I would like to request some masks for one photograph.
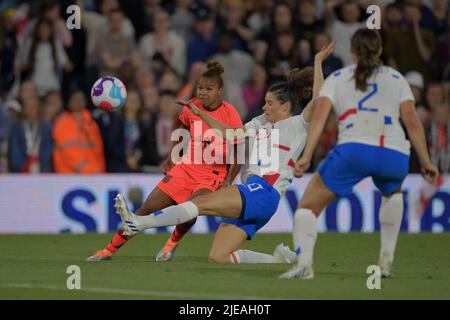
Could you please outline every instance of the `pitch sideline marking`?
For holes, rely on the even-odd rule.
[[[80,290],[75,291],[80,291],[96,293],[109,293],[127,295],[154,296],[181,298],[202,299],[239,300],[273,300],[278,298],[261,297],[257,296],[242,296],[202,294],[186,292],[155,291],[145,290],[137,290],[113,288],[89,287],[84,287]],[[1,285],[0,287],[9,288],[38,289],[65,291],[71,291],[65,287],[61,287],[50,285],[21,284],[8,284],[6,285]]]

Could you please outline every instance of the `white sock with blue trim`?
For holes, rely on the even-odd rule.
[[[380,208],[379,220],[380,222],[380,236],[381,240],[380,257],[385,256],[392,262],[394,258],[395,251],[403,214],[403,193],[396,193],[388,197],[382,197],[382,204]]]
[[[293,238],[294,248],[298,256],[298,265],[304,266],[308,265],[312,265],[313,259],[314,248],[317,236],[317,218],[311,210],[302,208],[296,210],[294,218],[294,225]]]
[[[236,251],[235,251],[230,255],[230,259],[231,263],[236,263],[234,264],[241,263],[276,263],[279,261],[272,255],[249,250],[241,249]]]
[[[134,216],[139,224],[139,229],[145,229],[159,227],[164,226],[168,226],[177,225],[188,221],[198,216],[199,212],[198,208],[192,201],[188,201],[181,204],[172,206],[153,213],[149,215],[145,216]]]

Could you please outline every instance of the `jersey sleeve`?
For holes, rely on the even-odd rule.
[[[229,118],[227,120],[227,125],[233,128],[241,128],[243,125],[243,123],[238,113],[234,110],[235,109],[231,110]]]
[[[257,130],[265,123],[265,115],[263,114],[261,115],[256,117],[251,120],[244,125],[244,126],[246,130],[250,129]]]
[[[415,102],[415,99],[410,86],[407,81],[403,76],[400,76],[400,95],[399,100],[400,98],[400,103],[410,100],[414,102]]]
[[[338,77],[334,74],[331,74],[324,82],[319,92],[318,98],[319,97],[326,97],[330,99],[333,104],[335,104],[336,100],[335,90],[336,82],[336,77]],[[338,74],[338,73],[339,72],[335,73]]]
[[[179,119],[184,126],[189,127],[190,123],[190,116],[191,112],[188,107],[184,106],[183,105],[182,111],[179,116]]]
[[[304,118],[302,112],[302,114],[292,117],[292,121],[293,121],[294,128],[303,128],[306,130],[308,130],[309,126],[309,124]]]

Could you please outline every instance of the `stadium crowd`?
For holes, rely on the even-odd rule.
[[[351,1],[329,0],[222,0],[41,0],[37,1],[1,0],[0,6],[0,173],[12,172],[33,173],[53,172],[62,173],[142,172],[161,171],[163,163],[171,149],[171,133],[178,125],[176,100],[192,98],[196,82],[210,60],[217,60],[225,67],[224,99],[234,105],[244,121],[261,113],[266,89],[270,84],[283,78],[294,67],[313,66],[314,54],[333,39],[338,42],[334,53],[324,64],[325,76],[342,67],[351,64],[350,39],[354,32],[365,25],[367,5],[377,4],[382,10],[383,61],[405,75],[416,97],[417,111],[426,129],[430,153],[441,172],[450,172],[450,109],[449,105],[450,71],[450,13],[448,0],[377,0]],[[115,75],[124,82],[128,90],[128,101],[120,111],[108,112],[94,108],[90,100],[90,89],[95,80],[102,75]],[[315,155],[313,170],[335,144],[337,134],[336,117],[331,115]],[[75,4],[81,8],[81,29],[70,30],[66,27],[67,7]],[[410,172],[419,172],[418,158],[412,155]]]

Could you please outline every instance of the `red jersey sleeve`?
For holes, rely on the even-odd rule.
[[[184,106],[183,105],[182,111],[179,116],[179,119],[184,126],[189,127],[190,123],[190,117],[191,113],[192,113],[188,107]]]
[[[188,127],[190,126],[190,122],[192,118],[194,115],[190,109],[188,108],[190,107],[183,106],[182,112],[180,114],[179,119],[182,123],[184,126]],[[201,107],[197,98],[193,98],[187,102],[191,103],[192,102],[193,103],[199,107]]]
[[[228,115],[225,120],[224,123],[230,127],[235,128],[239,128],[243,127],[243,123],[239,114],[233,106],[228,104]],[[232,144],[238,144],[241,142],[235,141],[233,141]]]
[[[229,119],[227,125],[234,128],[238,128],[243,127],[243,123],[239,115],[235,109],[231,110]]]

